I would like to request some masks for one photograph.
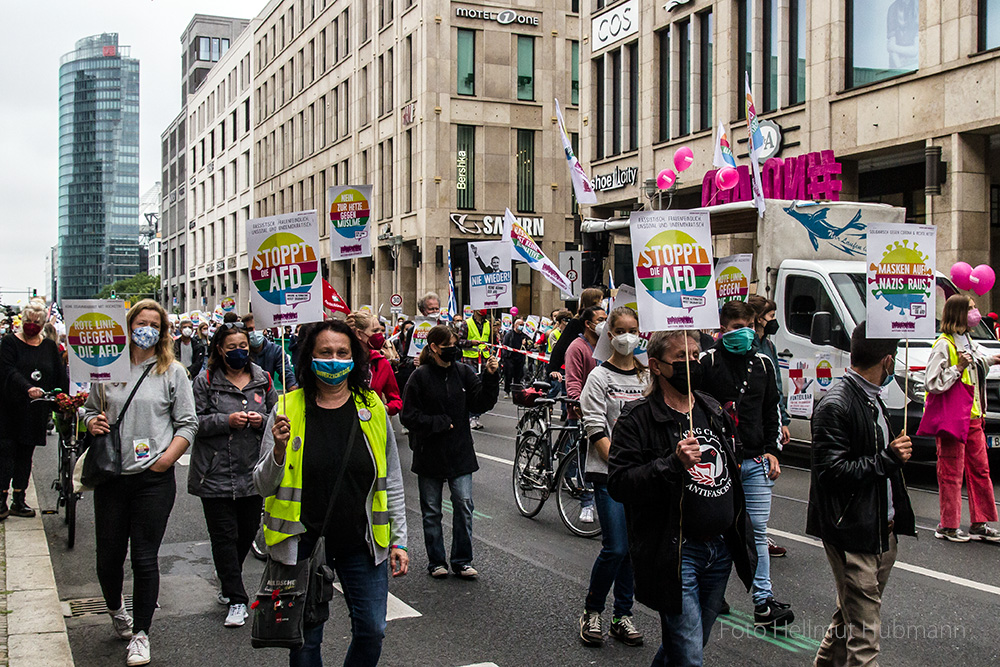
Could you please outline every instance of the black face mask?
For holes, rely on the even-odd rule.
[[[690,386],[692,391],[701,389],[703,381],[703,368],[699,361],[676,361],[671,364],[673,370],[673,374],[670,378],[664,376],[664,380],[676,390],[683,395],[688,395],[688,364],[690,368]]]
[[[451,346],[447,347],[441,347],[439,355],[443,362],[457,362],[462,356],[462,351],[456,346]]]
[[[771,320],[766,323],[763,332],[765,336],[772,336],[776,334],[779,329],[779,325],[777,320]]]

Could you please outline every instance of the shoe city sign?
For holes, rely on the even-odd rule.
[[[486,21],[494,21],[502,25],[509,25],[513,24],[535,26],[539,26],[539,17],[519,13],[512,9],[505,9],[497,11],[470,8],[456,7],[455,12],[456,17],[475,19]]]
[[[609,191],[636,184],[637,170],[635,167],[627,167],[623,168],[616,166],[614,172],[607,174],[595,174],[591,182],[592,186],[595,191]]]
[[[463,234],[480,234],[501,236],[503,232],[504,215],[485,215],[480,217],[473,214],[451,213],[449,217],[451,221]],[[545,226],[543,217],[519,217],[515,216],[515,220],[523,227],[528,234],[537,239],[544,237]]]

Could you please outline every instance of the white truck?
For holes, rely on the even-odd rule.
[[[829,377],[815,377],[817,364],[832,366],[834,376],[849,365],[850,335],[857,324],[866,319],[865,291],[866,227],[871,222],[905,222],[905,209],[880,204],[849,202],[797,202],[766,199],[766,213],[761,219],[750,201],[709,207],[713,235],[756,232],[754,255],[758,293],[775,300],[780,329],[773,338],[783,370],[786,397],[792,393],[794,383],[789,380],[788,367],[808,366],[803,382],[814,381],[818,390],[831,383]],[[896,429],[903,425],[904,401],[908,401],[908,433],[915,434],[920,421],[924,400],[924,370],[934,340],[913,339],[909,340],[909,371],[906,367],[903,341],[897,356],[896,382],[882,393]],[[1000,367],[994,367],[987,378],[988,408],[986,419],[988,447],[1000,449]],[[810,435],[809,418],[792,417],[791,430],[794,451],[807,451]],[[938,270],[936,304],[938,321],[946,298],[960,291]],[[970,333],[978,343],[1000,355],[1000,344],[984,323]],[[934,459],[934,439],[915,440],[915,459]],[[908,396],[904,395],[905,378],[909,372]]]

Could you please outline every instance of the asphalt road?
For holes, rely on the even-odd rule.
[[[648,638],[644,647],[631,648],[612,642],[600,649],[585,648],[578,642],[576,626],[599,541],[573,537],[561,523],[552,499],[534,520],[519,516],[510,492],[516,408],[502,398],[495,410],[481,419],[486,429],[475,435],[482,469],[474,476],[475,524],[475,564],[482,574],[478,581],[432,580],[426,574],[415,477],[408,472],[410,452],[402,446],[410,536],[411,574],[391,582],[390,619],[381,664],[452,666],[494,664],[501,667],[526,665],[649,665],[660,639],[658,617],[647,609],[638,606],[635,619]],[[918,539],[903,538],[883,605],[882,665],[996,665],[1000,659],[1000,547],[975,543],[956,545],[932,539],[938,505],[932,468],[917,466],[907,472],[920,529]],[[800,462],[788,461],[776,487],[770,528],[777,541],[788,549],[788,557],[771,561],[776,597],[793,605],[797,622],[783,635],[753,634],[751,601],[734,575],[727,595],[735,614],[717,623],[706,656],[706,664],[809,665],[832,614],[835,597],[831,574],[821,546],[804,535],[809,476]],[[224,629],[225,608],[218,605],[209,543],[200,501],[186,493],[186,466],[177,466],[178,495],[161,552],[161,595],[151,637],[154,665],[279,665],[288,662],[285,651],[251,649],[248,628]],[[101,597],[95,573],[92,499],[87,495],[79,506],[77,547],[67,552],[62,515],[44,517],[61,600]],[[115,639],[106,614],[66,619],[76,664],[83,667],[124,664],[125,644]],[[349,639],[349,621],[344,604],[336,598],[324,642],[325,664],[341,664]],[[55,446],[36,451],[35,482],[42,506],[53,507],[56,497],[48,487],[55,474]],[[250,557],[244,572],[248,590],[257,587],[261,564]]]

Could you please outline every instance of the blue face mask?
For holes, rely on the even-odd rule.
[[[746,327],[736,330],[727,332],[723,334],[722,339],[723,344],[726,350],[734,354],[743,355],[747,353],[752,349],[755,339],[755,332],[752,328]]]
[[[248,339],[251,347],[257,348],[262,346],[265,341],[263,333],[255,330],[248,333]]]
[[[895,379],[894,370],[891,370],[887,375],[885,379],[881,384],[881,387],[885,388],[891,385]]]
[[[132,340],[135,345],[144,350],[150,349],[156,345],[160,337],[160,333],[158,329],[152,326],[141,326],[132,331]]]
[[[322,382],[331,386],[336,386],[341,384],[347,380],[349,374],[354,366],[353,360],[325,359],[319,359],[313,358],[311,367],[317,378]]]
[[[239,370],[245,367],[249,361],[249,351],[245,349],[237,348],[225,353],[225,360],[229,367],[235,370]]]

